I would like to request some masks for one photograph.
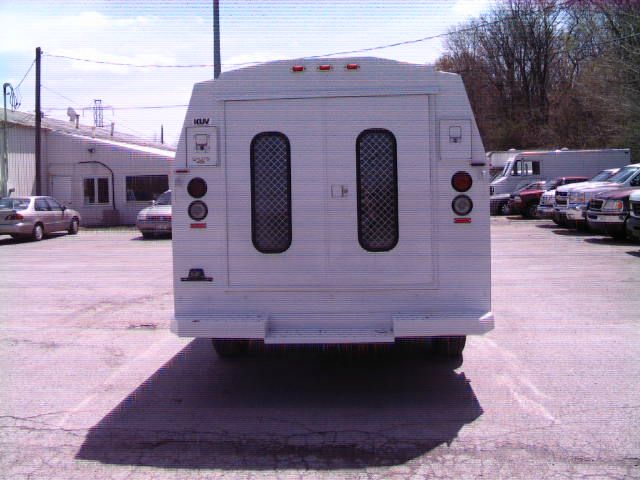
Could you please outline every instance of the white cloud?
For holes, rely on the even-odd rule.
[[[467,18],[476,17],[483,13],[485,13],[494,2],[494,0],[457,0],[452,7],[452,13],[456,16]]]

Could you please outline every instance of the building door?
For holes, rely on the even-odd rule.
[[[50,177],[50,195],[63,205],[70,206],[73,204],[72,186],[72,176],[61,176],[55,175]]]

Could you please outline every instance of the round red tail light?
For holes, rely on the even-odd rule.
[[[470,174],[464,171],[457,171],[453,176],[451,182],[452,186],[456,191],[460,192],[464,192],[468,191],[471,187],[473,183],[472,178]]]
[[[195,198],[200,198],[204,196],[207,192],[207,184],[205,180],[199,177],[195,177],[189,181],[187,188],[189,195]]]

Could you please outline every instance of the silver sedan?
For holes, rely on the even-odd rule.
[[[172,212],[171,189],[160,195],[149,207],[145,208],[138,213],[136,225],[145,239],[153,238],[158,235],[171,235],[172,231]]]
[[[0,235],[10,235],[14,238],[30,238],[36,241],[41,240],[47,234],[59,231],[66,231],[70,234],[78,234],[81,217],[77,211],[67,208],[52,197],[42,196],[29,196],[27,197],[8,197],[0,199]]]

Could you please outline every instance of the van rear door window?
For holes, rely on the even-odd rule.
[[[251,181],[252,235],[252,242],[256,249],[263,253],[282,253],[290,247],[292,240],[291,183],[291,155],[289,139],[283,134],[278,132],[264,132],[255,136],[251,142],[250,155]]]
[[[397,152],[397,146],[395,137],[390,131],[382,129],[370,129],[362,132],[356,140],[356,166],[357,188],[358,224],[358,237],[360,245],[367,251],[377,252],[388,251],[394,248],[398,242],[399,235],[398,218]]]

